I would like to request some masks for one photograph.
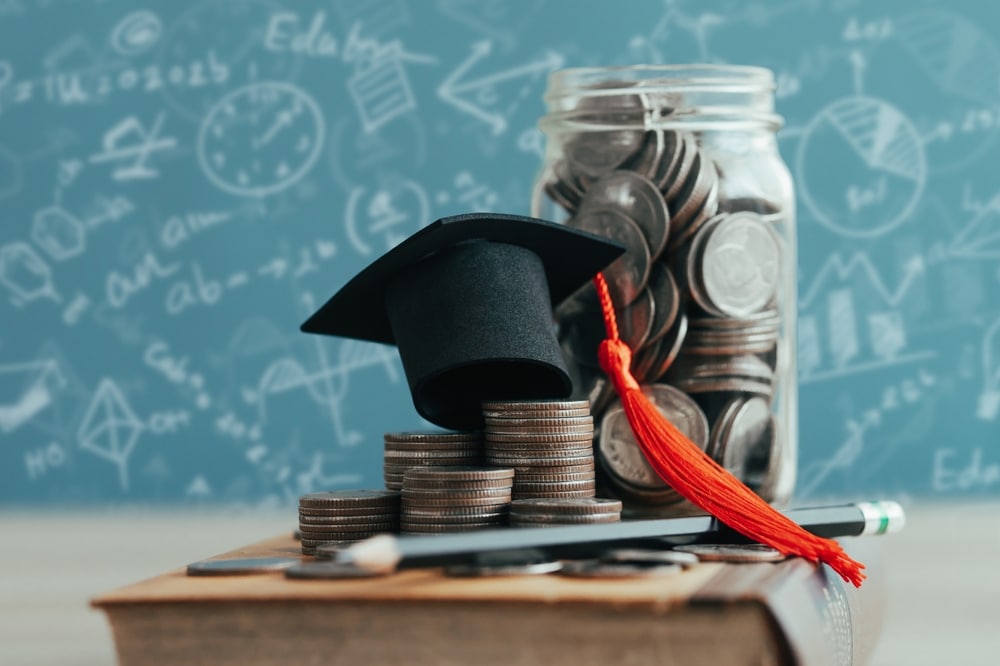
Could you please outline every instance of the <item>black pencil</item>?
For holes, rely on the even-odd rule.
[[[338,559],[370,571],[390,573],[400,567],[433,566],[464,562],[480,554],[502,551],[537,549],[551,554],[584,556],[595,547],[605,548],[610,544],[665,538],[677,540],[701,541],[721,538],[739,540],[739,536],[708,515],[679,518],[623,521],[619,523],[495,529],[430,536],[405,536],[379,535],[353,545],[340,553]],[[903,509],[897,502],[880,501],[842,505],[792,509],[782,512],[812,534],[829,538],[895,532],[902,528],[905,521]]]

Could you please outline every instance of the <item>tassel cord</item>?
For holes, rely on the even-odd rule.
[[[615,312],[606,281],[601,273],[594,278],[608,338],[601,343],[598,354],[601,367],[607,373],[619,396],[636,439],[646,459],[661,478],[689,501],[716,517],[733,529],[749,538],[772,547],[786,555],[797,555],[814,562],[825,562],[847,581],[859,587],[864,579],[864,565],[850,558],[836,541],[813,535],[776,510],[715,461],[664,417],[657,407],[649,400],[630,371],[632,351],[619,337]]]

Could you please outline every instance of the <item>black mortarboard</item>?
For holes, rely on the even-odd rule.
[[[482,426],[480,402],[490,399],[542,399],[567,397],[573,388],[553,330],[552,306],[563,300],[624,252],[622,245],[585,232],[528,217],[487,213],[475,213],[439,219],[405,240],[354,277],[300,327],[302,331],[397,345],[416,409],[426,419],[441,426],[460,430]]]

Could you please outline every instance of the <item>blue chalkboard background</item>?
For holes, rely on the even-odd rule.
[[[801,441],[798,498],[998,494],[1000,478],[1000,6],[990,2],[815,0],[632,0],[628,3],[569,0],[150,1],[0,0],[0,503],[210,502],[252,506],[282,504],[311,489],[381,485],[381,433],[419,426],[394,349],[300,334],[297,325],[341,284],[393,244],[436,217],[473,210],[528,213],[530,187],[541,160],[540,118],[547,73],[560,67],[673,62],[721,62],[767,65],[777,76],[782,152],[796,179],[799,202],[799,346]],[[228,116],[274,113],[264,133],[217,131]]]

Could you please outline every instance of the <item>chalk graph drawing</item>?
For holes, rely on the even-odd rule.
[[[956,258],[993,260],[1000,259],[1000,198],[996,198],[990,203],[974,213],[968,223],[959,233],[949,246],[948,251],[949,255]]]
[[[14,304],[21,305],[43,298],[60,303],[62,299],[54,287],[51,269],[32,247],[20,241],[16,241],[0,247],[0,282],[11,292]]]
[[[291,84],[273,81],[249,84],[226,95],[214,106],[202,123],[197,143],[199,165],[209,180],[222,191],[242,196],[264,196],[280,192],[302,179],[315,163],[325,140],[325,126],[322,112],[314,99],[301,89]]]
[[[86,230],[82,222],[59,205],[54,205],[40,210],[33,216],[31,233],[33,241],[40,247],[55,261],[63,261],[79,255],[86,249]]]
[[[981,346],[981,356],[983,384],[978,403],[977,412],[978,418],[987,421],[994,421],[1000,413],[1000,319],[996,319],[987,329],[984,335]]]
[[[903,301],[926,271],[923,257],[915,256],[904,265],[901,277],[895,288],[889,287],[867,254],[858,252],[846,261],[838,252],[830,256],[800,297],[797,348],[800,383],[805,384],[925,360],[935,355],[929,351],[907,352],[908,338],[905,323],[899,308]],[[861,308],[856,301],[860,298],[865,300]]]
[[[269,0],[207,0],[192,7],[175,20],[160,43],[158,58],[160,67],[165,71],[176,65],[205,60],[210,50],[212,59],[228,69],[230,86],[241,85],[254,79],[265,80],[290,81],[296,79],[301,59],[293,54],[268,52],[264,45],[264,34],[271,15],[276,12],[287,11],[288,7]],[[191,120],[200,121],[218,99],[219,92],[216,86],[188,87],[165,86],[162,90],[169,105],[179,114]]]
[[[866,96],[852,96],[835,101],[816,114],[803,131],[798,148],[796,164],[799,193],[812,214],[833,233],[850,238],[873,238],[882,236],[906,221],[917,206],[926,183],[927,169],[923,143],[915,127],[903,113],[885,101]]]
[[[153,47],[161,38],[163,30],[162,23],[156,14],[147,10],[140,10],[129,13],[116,24],[110,33],[109,42],[112,48],[120,55],[129,57],[141,54]]]
[[[121,389],[115,381],[109,378],[103,378],[99,383],[77,433],[80,448],[110,462],[117,467],[121,489],[126,492],[129,486],[128,463],[140,436],[145,427],[135,414]]]
[[[561,54],[554,52],[547,53],[537,60],[507,69],[475,77],[468,76],[470,71],[491,55],[493,48],[491,40],[481,40],[472,45],[470,55],[455,68],[438,87],[437,93],[440,98],[468,115],[488,125],[493,135],[502,134],[507,128],[507,120],[519,103],[532,89],[531,85],[542,76],[563,66],[564,58]]]
[[[33,419],[55,401],[57,392],[68,384],[61,371],[58,362],[54,359],[48,358],[35,361],[0,364],[0,432],[5,433],[13,432]]]

